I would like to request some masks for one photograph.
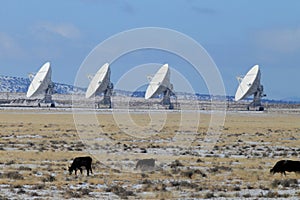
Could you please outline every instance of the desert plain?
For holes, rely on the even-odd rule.
[[[180,199],[286,199],[300,199],[300,176],[295,173],[289,173],[285,176],[278,174],[273,175],[269,172],[276,162],[282,159],[299,160],[300,150],[300,112],[293,112],[272,110],[261,112],[248,112],[228,111],[223,124],[217,126],[218,132],[214,142],[210,143],[205,140],[210,128],[211,112],[196,112],[200,122],[195,126],[195,112],[187,113],[175,112],[163,112],[165,118],[161,119],[161,113],[156,111],[151,118],[147,112],[134,112],[129,116],[122,112],[80,112],[75,115],[71,110],[63,111],[59,109],[41,109],[0,109],[0,131],[1,135],[0,150],[0,199]],[[87,177],[86,172],[69,175],[68,168],[74,158],[79,156],[90,156],[94,159],[92,164],[93,174]],[[150,170],[134,169],[137,161],[144,158],[155,158],[155,168]],[[155,127],[156,123],[151,125],[150,121],[156,119],[163,124],[159,127]],[[149,126],[150,122],[150,132],[141,133],[143,129],[138,127]],[[184,115],[184,124],[180,123]],[[136,127],[129,127],[132,123]]]

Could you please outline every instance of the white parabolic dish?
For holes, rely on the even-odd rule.
[[[238,101],[247,97],[255,93],[260,85],[260,76],[261,76],[260,72],[259,65],[256,65],[252,67],[244,77],[239,85],[235,95],[235,101]]]
[[[51,82],[51,77],[52,71],[50,66],[50,62],[46,62],[40,69],[36,74],[33,79],[29,87],[26,95],[28,98],[44,93],[48,87]]]
[[[97,93],[99,93],[104,92],[107,88],[110,81],[110,71],[109,64],[107,63],[105,63],[97,72],[91,81],[86,92],[86,98],[89,98],[93,96]]]
[[[164,64],[156,73],[153,78],[152,78],[148,87],[147,88],[145,95],[145,99],[149,99],[156,95],[160,94],[169,88],[170,88],[170,73],[169,69],[168,64]]]

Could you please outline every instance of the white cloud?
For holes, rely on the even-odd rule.
[[[69,39],[75,39],[80,37],[81,35],[80,30],[74,26],[75,25],[65,23],[57,24],[52,23],[48,22],[44,22],[42,23],[41,23],[37,26],[39,31],[40,30],[45,31],[51,33],[56,34],[62,37]]]
[[[6,58],[19,57],[19,56],[24,54],[21,48],[13,37],[3,32],[0,32],[0,53],[1,51],[0,57]]]
[[[268,30],[262,31],[257,34],[257,36],[256,40],[259,46],[259,47],[263,48],[267,50],[270,50],[281,53],[292,53],[300,50],[300,28],[293,28],[295,29]]]
[[[199,14],[204,14],[209,15],[216,14],[217,12],[217,11],[211,8],[204,7],[192,6],[191,9],[195,12]]]

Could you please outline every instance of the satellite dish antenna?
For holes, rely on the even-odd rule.
[[[97,107],[99,108],[100,104],[107,105],[111,108],[111,97],[113,89],[113,84],[110,80],[110,75],[111,73],[110,68],[108,63],[105,63],[97,72],[93,78],[92,79],[87,89],[86,94],[86,98],[96,97],[96,96],[102,94],[100,93],[104,93],[104,95],[103,100],[97,103]]]
[[[173,109],[173,105],[170,100],[170,97],[175,95],[173,91],[173,86],[170,82],[170,72],[168,64],[164,64],[156,73],[152,78],[149,85],[148,86],[145,94],[145,98],[146,100],[152,98],[157,95],[163,94],[163,98],[162,103],[164,105],[169,105],[169,109]]]
[[[40,100],[38,105],[40,106],[40,103],[44,102],[45,103],[50,103],[50,107],[55,107],[55,104],[53,100],[52,101],[52,96],[53,92],[54,84],[51,79],[52,72],[50,64],[50,62],[46,62],[40,69],[33,78],[31,83],[27,91],[27,95],[26,93],[27,98],[29,98],[34,97],[39,95],[44,94],[44,98],[41,100]]]
[[[248,97],[252,95],[254,95],[253,101],[248,105],[247,109],[250,110],[249,106],[258,107],[258,110],[262,111],[265,109],[264,108],[261,104],[261,98],[265,96],[266,96],[263,92],[263,87],[260,82],[261,77],[261,73],[259,67],[259,65],[254,65],[248,72],[244,77],[239,76],[237,78],[239,82],[239,85],[235,95],[235,101],[239,101]]]

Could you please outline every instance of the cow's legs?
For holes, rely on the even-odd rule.
[[[286,176],[286,172],[284,171],[279,172],[281,173],[281,177],[283,177],[283,175]]]
[[[91,167],[86,167],[87,173],[88,177],[89,176],[89,172],[91,172],[92,175],[92,172],[93,174],[92,169]]]

